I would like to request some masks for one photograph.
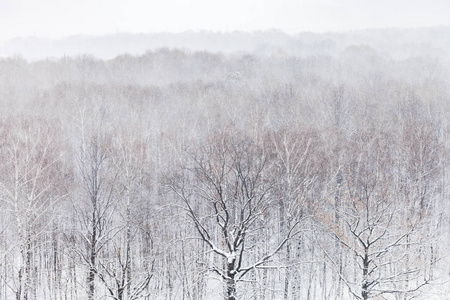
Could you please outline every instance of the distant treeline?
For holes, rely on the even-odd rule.
[[[183,49],[190,51],[201,51],[230,53],[254,53],[265,55],[281,52],[296,56],[323,55],[335,55],[351,45],[365,45],[375,48],[382,53],[389,53],[396,58],[403,58],[412,57],[426,53],[431,56],[448,55],[450,42],[450,27],[432,27],[412,29],[383,29],[361,30],[349,32],[338,32],[320,33],[304,32],[299,28],[299,34],[289,35],[279,30],[271,30],[251,32],[223,32],[191,31],[180,33],[143,33],[139,34],[119,33],[102,36],[87,36],[79,35],[58,39],[48,39],[36,37],[22,37],[0,42],[0,57],[19,55],[31,60],[36,60],[52,57],[56,58],[86,54],[92,55],[98,58],[109,59],[127,53],[133,55],[141,55],[149,50],[155,50],[160,48]]]

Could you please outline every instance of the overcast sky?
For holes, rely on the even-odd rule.
[[[190,30],[230,31],[237,30],[252,31],[276,28],[291,34],[306,31],[322,32],[327,31],[341,31],[357,29],[395,27],[414,27],[450,25],[450,0],[274,0],[229,0],[225,1],[205,0],[0,0],[0,41],[19,36],[32,36],[57,38],[75,34],[99,35],[120,32],[181,32]]]

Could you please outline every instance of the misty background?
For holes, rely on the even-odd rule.
[[[99,58],[109,58],[126,53],[137,55],[162,47],[225,52],[260,52],[279,48],[292,53],[312,53],[317,45],[328,43],[327,48],[332,54],[355,43],[378,47],[381,51],[394,49],[399,53],[410,47],[428,47],[435,51],[446,51],[448,47],[450,2],[442,0],[357,1],[353,0],[327,1],[295,0],[273,1],[215,1],[197,0],[188,2],[180,0],[161,1],[157,0],[149,1],[131,0],[95,1],[47,0],[43,1],[23,0],[2,0],[0,6],[0,56],[20,55],[32,60],[69,55],[91,54]]]

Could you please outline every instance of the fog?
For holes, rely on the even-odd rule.
[[[450,33],[445,1],[396,1],[395,6],[383,0],[375,4],[364,1],[268,1],[224,2],[217,5],[209,1],[153,1],[146,5],[138,1],[21,1],[0,2],[2,30],[0,55],[0,300],[89,299],[205,300],[388,299],[442,300],[450,298],[450,163]]]
[[[302,57],[321,54],[333,56],[337,55],[348,47],[362,45],[370,47],[395,58],[405,58],[413,56],[422,56],[439,57],[445,60],[448,56],[450,41],[450,27],[434,27],[430,28],[404,29],[380,29],[362,30],[338,33],[301,33],[293,35],[289,35],[280,30],[271,30],[251,32],[237,31],[230,33],[223,33],[204,31],[197,32],[193,31],[181,33],[132,34],[128,33],[99,36],[88,36],[78,35],[59,39],[31,38],[15,38],[0,44],[0,57],[17,56],[33,61],[43,59],[56,59],[66,56],[91,55],[97,58],[110,59],[123,54],[142,55],[147,51],[162,48],[175,48],[190,51],[206,51],[227,53],[267,55],[279,52]]]
[[[188,30],[195,31],[203,30],[216,32],[251,31],[278,29],[290,34],[305,32],[337,32],[375,28],[404,28],[446,26],[450,25],[448,16],[450,12],[450,2],[443,0],[402,0],[390,1],[386,0],[374,1],[340,0],[336,1],[322,0],[305,0],[301,1],[289,0],[277,1],[273,0],[219,1],[193,0],[188,2],[180,0],[154,1],[132,0],[127,1],[117,0],[104,1],[70,0],[46,0],[42,1],[26,0],[2,0],[0,4],[0,42],[16,37],[62,38],[72,35],[102,35],[119,33],[150,33],[161,32],[180,33]]]

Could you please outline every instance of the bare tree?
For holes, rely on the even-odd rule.
[[[275,178],[271,174],[273,166],[273,158],[259,145],[248,137],[233,133],[232,135],[220,133],[213,136],[206,145],[196,152],[190,154],[189,160],[183,168],[182,172],[171,178],[169,185],[172,189],[185,204],[185,208],[194,225],[200,237],[214,254],[222,259],[222,264],[215,264],[211,266],[211,270],[218,274],[226,283],[226,300],[237,300],[236,284],[251,270],[267,264],[271,259],[286,243],[292,237],[297,224],[291,224],[291,228],[285,235],[280,242],[271,241],[272,249],[259,256],[256,260],[250,261],[252,253],[257,246],[257,234],[261,231],[263,226],[267,226],[268,219],[278,204],[272,193]]]
[[[343,171],[345,190],[341,199],[341,205],[337,208],[340,222],[335,224],[332,217],[326,213],[327,209],[322,209],[319,218],[335,239],[341,244],[353,261],[355,269],[348,267],[344,269],[338,268],[329,251],[322,247],[338,274],[347,285],[351,294],[356,298],[365,300],[387,294],[407,295],[415,292],[428,283],[428,278],[423,278],[420,247],[426,242],[420,236],[420,231],[424,223],[420,213],[414,215],[408,214],[407,205],[399,198],[399,191],[395,188],[394,181],[395,174],[391,151],[385,151],[396,144],[385,135],[373,133],[370,137],[364,131],[360,141],[364,144],[353,143],[354,150],[350,152],[346,166]],[[417,284],[413,286],[406,283],[413,281]],[[408,262],[414,259],[414,265]]]
[[[106,147],[105,137],[101,134],[94,134],[87,142],[83,143],[77,158],[78,167],[81,178],[81,185],[83,188],[83,194],[89,201],[79,201],[80,205],[74,207],[79,219],[81,227],[80,236],[85,246],[83,250],[79,245],[75,245],[74,250],[81,258],[84,263],[88,268],[87,282],[88,288],[87,295],[90,300],[95,299],[96,282],[95,279],[98,273],[98,259],[100,252],[112,237],[117,233],[119,229],[112,226],[113,211],[117,201],[115,193],[115,180],[116,176],[112,170]]]

